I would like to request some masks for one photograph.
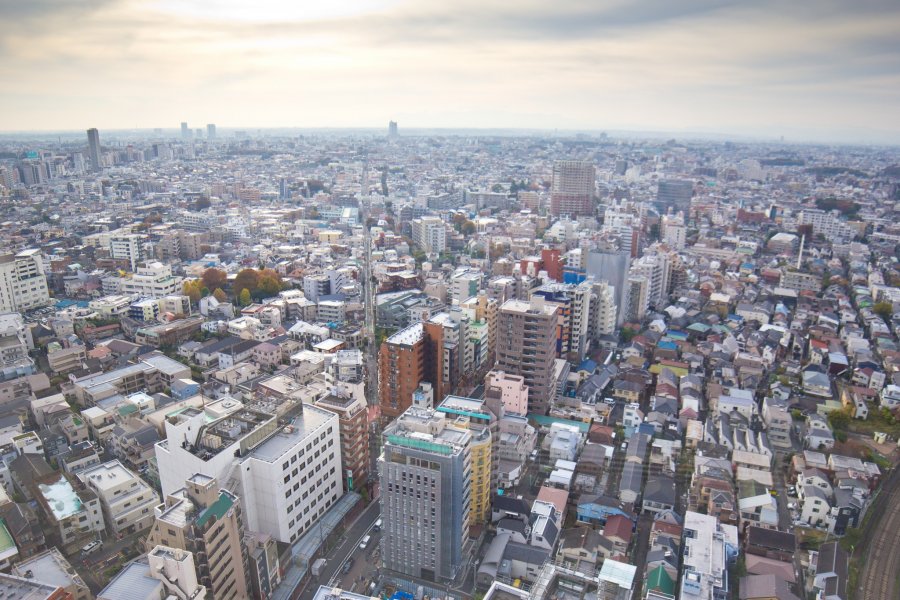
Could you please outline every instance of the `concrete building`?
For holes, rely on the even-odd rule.
[[[399,331],[385,340],[379,351],[379,397],[382,419],[386,423],[403,413],[412,403],[412,395],[421,382],[425,380],[425,333],[423,324],[417,323]]]
[[[529,411],[545,415],[556,392],[554,377],[554,362],[556,354],[557,326],[557,308],[546,303],[542,297],[533,297],[530,303],[517,300],[511,300],[503,304],[500,309],[496,368],[505,372],[522,376],[529,390]]]
[[[201,410],[189,408],[165,422],[167,440],[156,443],[156,455],[162,490],[167,495],[178,489],[194,474],[201,473],[221,481],[223,487],[241,495],[247,528],[268,534],[285,543],[292,543],[313,525],[316,521],[342,494],[340,479],[342,475],[338,415],[312,405],[297,405],[280,417],[289,425],[282,425],[274,414],[244,407],[229,399],[212,408],[208,406]]]
[[[431,216],[425,216],[412,221],[412,237],[414,244],[428,254],[439,254],[445,251],[447,247],[446,232],[446,226],[440,218]]]
[[[728,567],[736,559],[739,547],[737,526],[720,523],[716,517],[687,511],[684,518],[683,533],[683,555],[680,597],[685,600],[718,600],[729,596],[732,583],[729,580]]]
[[[491,433],[496,427],[496,419],[483,400],[448,395],[437,408],[438,412],[445,413],[454,426],[466,428],[472,432],[470,447],[471,479],[471,506],[470,523],[473,527],[482,525],[490,517],[491,495],[495,485],[493,474],[495,436]]]
[[[338,417],[340,448],[343,470],[341,478],[345,491],[358,491],[366,488],[369,478],[370,456],[368,438],[367,402],[364,395],[355,395],[338,385],[331,393],[316,401],[315,406],[334,413]]]
[[[93,595],[85,582],[61,553],[59,549],[54,547],[17,563],[12,569],[12,574],[18,576],[59,587],[69,594],[72,600],[91,600]],[[4,596],[8,598],[15,598],[18,596]]]
[[[127,261],[132,271],[136,270],[138,265],[145,257],[144,248],[145,236],[140,234],[122,233],[109,236],[109,247],[110,255],[113,259]]]
[[[471,545],[468,539],[471,507],[471,462],[470,447],[472,431],[452,424],[442,412],[411,407],[384,430],[383,453],[379,460],[384,530],[381,549],[384,568],[410,576],[432,581],[452,581],[471,561]]]
[[[529,391],[523,376],[506,373],[498,370],[493,370],[487,374],[484,385],[486,398],[498,397],[504,413],[525,416],[528,410],[528,399]],[[502,415],[497,414],[498,418]]]
[[[195,568],[195,556],[190,552],[158,545],[147,554],[128,564],[117,573],[109,583],[97,596],[97,600],[155,600],[175,598],[186,600],[197,600],[206,597],[206,587],[198,583]]]
[[[168,495],[163,503],[156,506],[154,512],[155,520],[147,539],[148,548],[161,545],[184,550],[191,549],[195,554],[195,567],[197,580],[206,587],[214,599],[239,598],[249,598],[248,573],[248,562],[243,543],[244,532],[241,521],[241,504],[237,496],[219,487],[218,481],[214,478],[196,473],[185,482],[185,486]]]
[[[693,189],[693,182],[686,180],[663,179],[659,181],[657,191],[656,201],[661,210],[665,211],[670,208],[675,212],[681,211],[685,214],[689,214]]]
[[[49,291],[40,250],[36,249],[28,249],[15,254],[6,254],[0,255],[0,312],[21,312],[49,305],[50,301]]]
[[[181,292],[182,284],[182,277],[174,276],[169,265],[154,261],[137,267],[134,274],[122,283],[121,290],[123,294],[148,298],[161,299]]]
[[[100,172],[102,168],[101,153],[102,151],[99,136],[99,131],[95,128],[87,129],[88,150],[88,154],[91,164],[91,171],[96,172]]]
[[[555,162],[553,168],[550,207],[550,211],[553,216],[567,215],[571,217],[580,216],[590,216],[594,213],[593,199],[595,188],[595,168],[592,162],[586,161],[561,160]]]
[[[159,495],[139,477],[122,465],[118,459],[107,462],[89,467],[77,473],[78,479],[96,493],[102,507],[106,524],[110,533],[117,535],[126,535],[147,529],[153,522],[153,507],[159,503]]]

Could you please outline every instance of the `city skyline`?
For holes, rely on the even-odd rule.
[[[547,8],[536,2],[444,6],[370,0],[351,7],[273,2],[256,3],[251,9],[234,1],[136,3],[129,0],[67,2],[45,1],[4,6],[0,15],[18,26],[2,32],[3,74],[18,85],[0,97],[1,131],[112,130],[213,123],[223,127],[382,128],[395,119],[403,130],[428,128],[652,131],[814,141],[894,143],[900,131],[900,45],[892,35],[900,22],[900,7],[882,1],[849,7],[837,2],[794,2],[791,6],[693,1],[686,3],[559,3]]]

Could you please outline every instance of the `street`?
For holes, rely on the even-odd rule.
[[[347,530],[340,543],[325,556],[326,564],[322,573],[319,577],[311,577],[305,589],[299,597],[302,600],[311,600],[319,586],[327,584],[336,574],[340,574],[339,570],[347,558],[358,550],[358,546],[361,540],[370,530],[380,515],[380,501],[375,500],[361,513],[359,517]],[[366,552],[367,557],[378,545],[377,540],[374,535]],[[360,572],[356,569],[361,567],[355,563],[363,564],[367,561],[354,559],[354,569],[349,575]]]

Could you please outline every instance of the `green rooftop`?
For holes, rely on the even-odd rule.
[[[219,498],[202,512],[197,519],[197,526],[203,528],[214,516],[217,520],[222,518],[230,510],[234,503],[232,497],[226,493],[220,493]]]
[[[12,548],[17,547],[10,533],[7,528],[6,524],[4,520],[0,519],[0,554]]]
[[[660,565],[654,569],[648,574],[647,581],[648,590],[660,592],[673,596],[675,593],[675,583],[666,570]]]

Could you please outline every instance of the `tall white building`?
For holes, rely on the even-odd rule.
[[[589,338],[596,341],[602,336],[614,335],[617,322],[617,308],[615,288],[606,281],[595,282],[591,281],[592,296],[590,304],[590,316],[588,326],[588,334]]]
[[[49,305],[50,301],[48,286],[40,250],[36,249],[28,249],[15,254],[7,254],[0,256],[0,312],[20,312]]]
[[[644,275],[638,274],[631,274],[626,281],[626,292],[624,318],[629,321],[641,321],[645,316],[649,307],[649,294],[650,286],[648,278]]]
[[[158,299],[182,292],[182,277],[172,275],[171,266],[154,261],[136,268],[135,272],[131,277],[124,280],[121,286],[121,292],[127,295]]]
[[[182,486],[195,472],[216,478],[225,489],[238,493],[244,504],[245,523],[250,530],[267,533],[284,543],[292,543],[312,526],[342,494],[342,467],[340,450],[338,417],[335,413],[310,405],[291,411],[281,418],[290,420],[289,426],[281,425],[275,415],[244,407],[237,402],[228,400],[199,409],[187,409],[166,422],[167,439],[156,444],[156,455],[163,494],[167,496]]]
[[[412,235],[414,243],[427,253],[433,253],[438,254],[446,250],[446,226],[440,218],[432,216],[426,216],[412,220]]]
[[[684,249],[686,241],[686,229],[683,218],[679,212],[679,216],[667,215],[663,216],[661,222],[661,239],[669,246],[677,250]]]
[[[144,250],[143,245],[145,240],[145,236],[138,234],[123,233],[109,237],[109,245],[110,255],[113,259],[129,261],[132,270],[136,270],[138,264],[144,259]]]

